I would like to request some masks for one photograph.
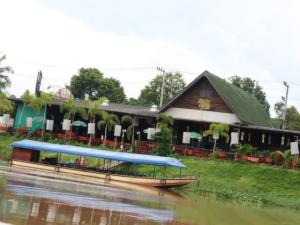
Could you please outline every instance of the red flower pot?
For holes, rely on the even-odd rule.
[[[220,159],[224,159],[225,157],[225,152],[224,151],[220,151],[218,152],[218,156]]]

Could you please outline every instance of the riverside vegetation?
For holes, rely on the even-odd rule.
[[[181,172],[186,176],[187,174],[200,176],[200,181],[175,190],[181,193],[191,192],[200,194],[205,193],[209,193],[218,198],[229,198],[244,202],[249,202],[269,204],[300,209],[300,203],[300,171],[297,169],[292,170],[276,166],[272,166],[259,164],[252,164],[248,162],[238,161],[230,161],[215,159],[201,159],[190,157],[183,157],[179,159],[188,167]],[[0,159],[5,160],[9,160],[11,152],[10,144],[14,141],[23,138],[9,135],[0,135]],[[141,165],[123,165],[116,170],[129,171],[134,171],[135,174],[146,175],[153,175],[153,167]],[[174,168],[169,168],[165,171],[167,176],[179,176],[179,170]],[[164,176],[165,169],[161,167],[157,167],[155,171],[156,176]],[[95,159],[87,162],[88,166],[93,166],[98,165],[99,161]]]

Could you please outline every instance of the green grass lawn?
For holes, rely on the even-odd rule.
[[[11,149],[10,144],[15,141],[20,140],[24,139],[23,138],[9,135],[7,134],[0,134],[0,160],[2,160],[6,161],[10,159],[11,155]]]
[[[200,177],[200,181],[191,184],[178,189],[179,192],[209,193],[219,198],[229,198],[244,202],[264,203],[273,205],[290,207],[295,208],[300,208],[300,171],[298,170],[284,169],[266,165],[251,164],[246,162],[218,160],[198,159],[190,157],[185,157],[180,160],[188,167],[182,171],[182,175],[197,175]],[[131,169],[126,166],[124,170],[130,170],[140,174],[151,176],[153,175],[153,167],[145,166],[131,166]],[[167,168],[167,176],[179,176],[179,170],[174,168]],[[164,168],[156,168],[156,174],[158,177],[162,177],[164,173]]]
[[[200,175],[200,182],[195,182],[177,190],[182,193],[186,192],[201,193],[207,192],[219,197],[229,198],[239,200],[245,202],[251,202],[262,203],[295,208],[300,208],[300,172],[298,169],[294,170],[265,165],[251,164],[246,162],[217,160],[198,159],[190,157],[184,157],[180,159],[188,168],[182,170],[183,175]],[[11,142],[20,139],[13,136],[0,135],[0,159],[7,160],[10,156],[11,150],[9,146]],[[118,169],[124,171],[128,170],[135,173],[149,176],[153,176],[153,166],[134,165],[130,166],[126,165]],[[179,170],[174,168],[167,168],[166,172],[167,176],[179,176]],[[96,159],[87,159],[89,166],[98,166],[98,160]],[[163,176],[164,168],[156,167],[156,174],[158,177]],[[68,160],[71,156],[65,156],[64,160]]]
[[[277,168],[265,165],[254,165],[249,163],[224,161],[218,160],[214,161],[206,160],[184,159],[183,162],[190,168],[186,169],[188,173],[200,173],[200,180],[199,185],[194,183],[186,187],[186,190],[208,192],[216,194],[218,196],[232,198],[244,201],[259,202],[278,205],[281,206],[287,206],[295,208],[300,208],[300,171],[296,170]]]

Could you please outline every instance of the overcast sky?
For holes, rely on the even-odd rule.
[[[42,89],[52,85],[52,91],[69,83],[70,78],[81,67],[96,67],[109,76],[115,77],[121,81],[128,97],[137,97],[140,91],[156,74],[156,65],[171,71],[177,70],[182,72],[187,82],[191,81],[199,74],[207,70],[223,78],[227,78],[233,75],[248,76],[259,81],[267,93],[268,99],[272,106],[284,93],[283,79],[290,82],[290,103],[300,108],[300,1],[294,0],[250,0],[205,1],[199,0],[114,0],[110,1],[92,0],[83,1],[75,0],[40,0],[17,1],[13,0],[0,0],[0,52],[7,54],[7,63],[13,67],[15,74],[11,75],[12,85],[7,91],[18,96],[28,89],[33,91],[38,70],[42,70],[44,75]]]

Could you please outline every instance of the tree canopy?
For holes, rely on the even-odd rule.
[[[67,119],[71,119],[73,121],[75,117],[76,114],[80,115],[82,118],[85,114],[85,109],[81,106],[77,106],[76,102],[71,98],[68,98],[64,104],[60,106],[60,110],[63,114],[64,112],[64,117]]]
[[[286,129],[292,130],[296,130],[300,131],[300,115],[297,109],[293,106],[289,106],[287,109],[286,120],[285,119],[286,125]],[[285,105],[283,102],[278,102],[274,105],[274,109],[278,119],[281,119],[283,124],[284,109]]]
[[[86,93],[91,100],[96,100],[102,97],[106,97],[112,102],[118,103],[122,103],[126,101],[126,96],[124,92],[124,89],[121,84],[119,80],[112,78],[105,78],[103,73],[98,70],[99,69],[93,68],[82,68],[77,72],[79,73],[72,76],[69,88],[71,92],[75,98],[84,99]]]
[[[158,75],[153,79],[151,80],[149,84],[145,86],[142,90],[138,99],[139,104],[147,106],[153,105],[151,104],[159,105],[162,85],[163,77],[162,75]],[[181,74],[177,72],[175,73],[166,73],[165,75],[164,96],[163,100],[163,104],[165,104],[169,101],[184,88],[186,84]],[[131,99],[131,102],[135,103],[134,99]]]
[[[240,88],[249,93],[254,95],[257,99],[263,106],[268,113],[269,113],[270,105],[267,100],[266,98],[266,94],[263,90],[263,89],[258,83],[258,82],[248,77],[244,77],[244,78],[237,76],[233,76],[229,78],[229,81],[234,85]]]
[[[171,154],[172,152],[172,142],[173,134],[171,126],[172,128],[174,121],[172,117],[167,115],[163,113],[159,113],[161,114],[158,114],[158,123],[159,131],[155,133],[154,138],[155,143],[156,141],[156,146],[153,150],[153,153],[162,156],[167,156]]]
[[[13,110],[14,109],[13,104],[10,100],[9,101],[4,93],[0,93],[0,115],[7,113],[11,113]]]
[[[8,73],[9,73],[13,72],[11,68],[12,67],[6,66],[2,67],[1,64],[6,58],[6,56],[4,55],[2,56],[0,56],[0,93],[2,93],[6,87],[7,88],[10,84],[10,80],[7,74]]]

